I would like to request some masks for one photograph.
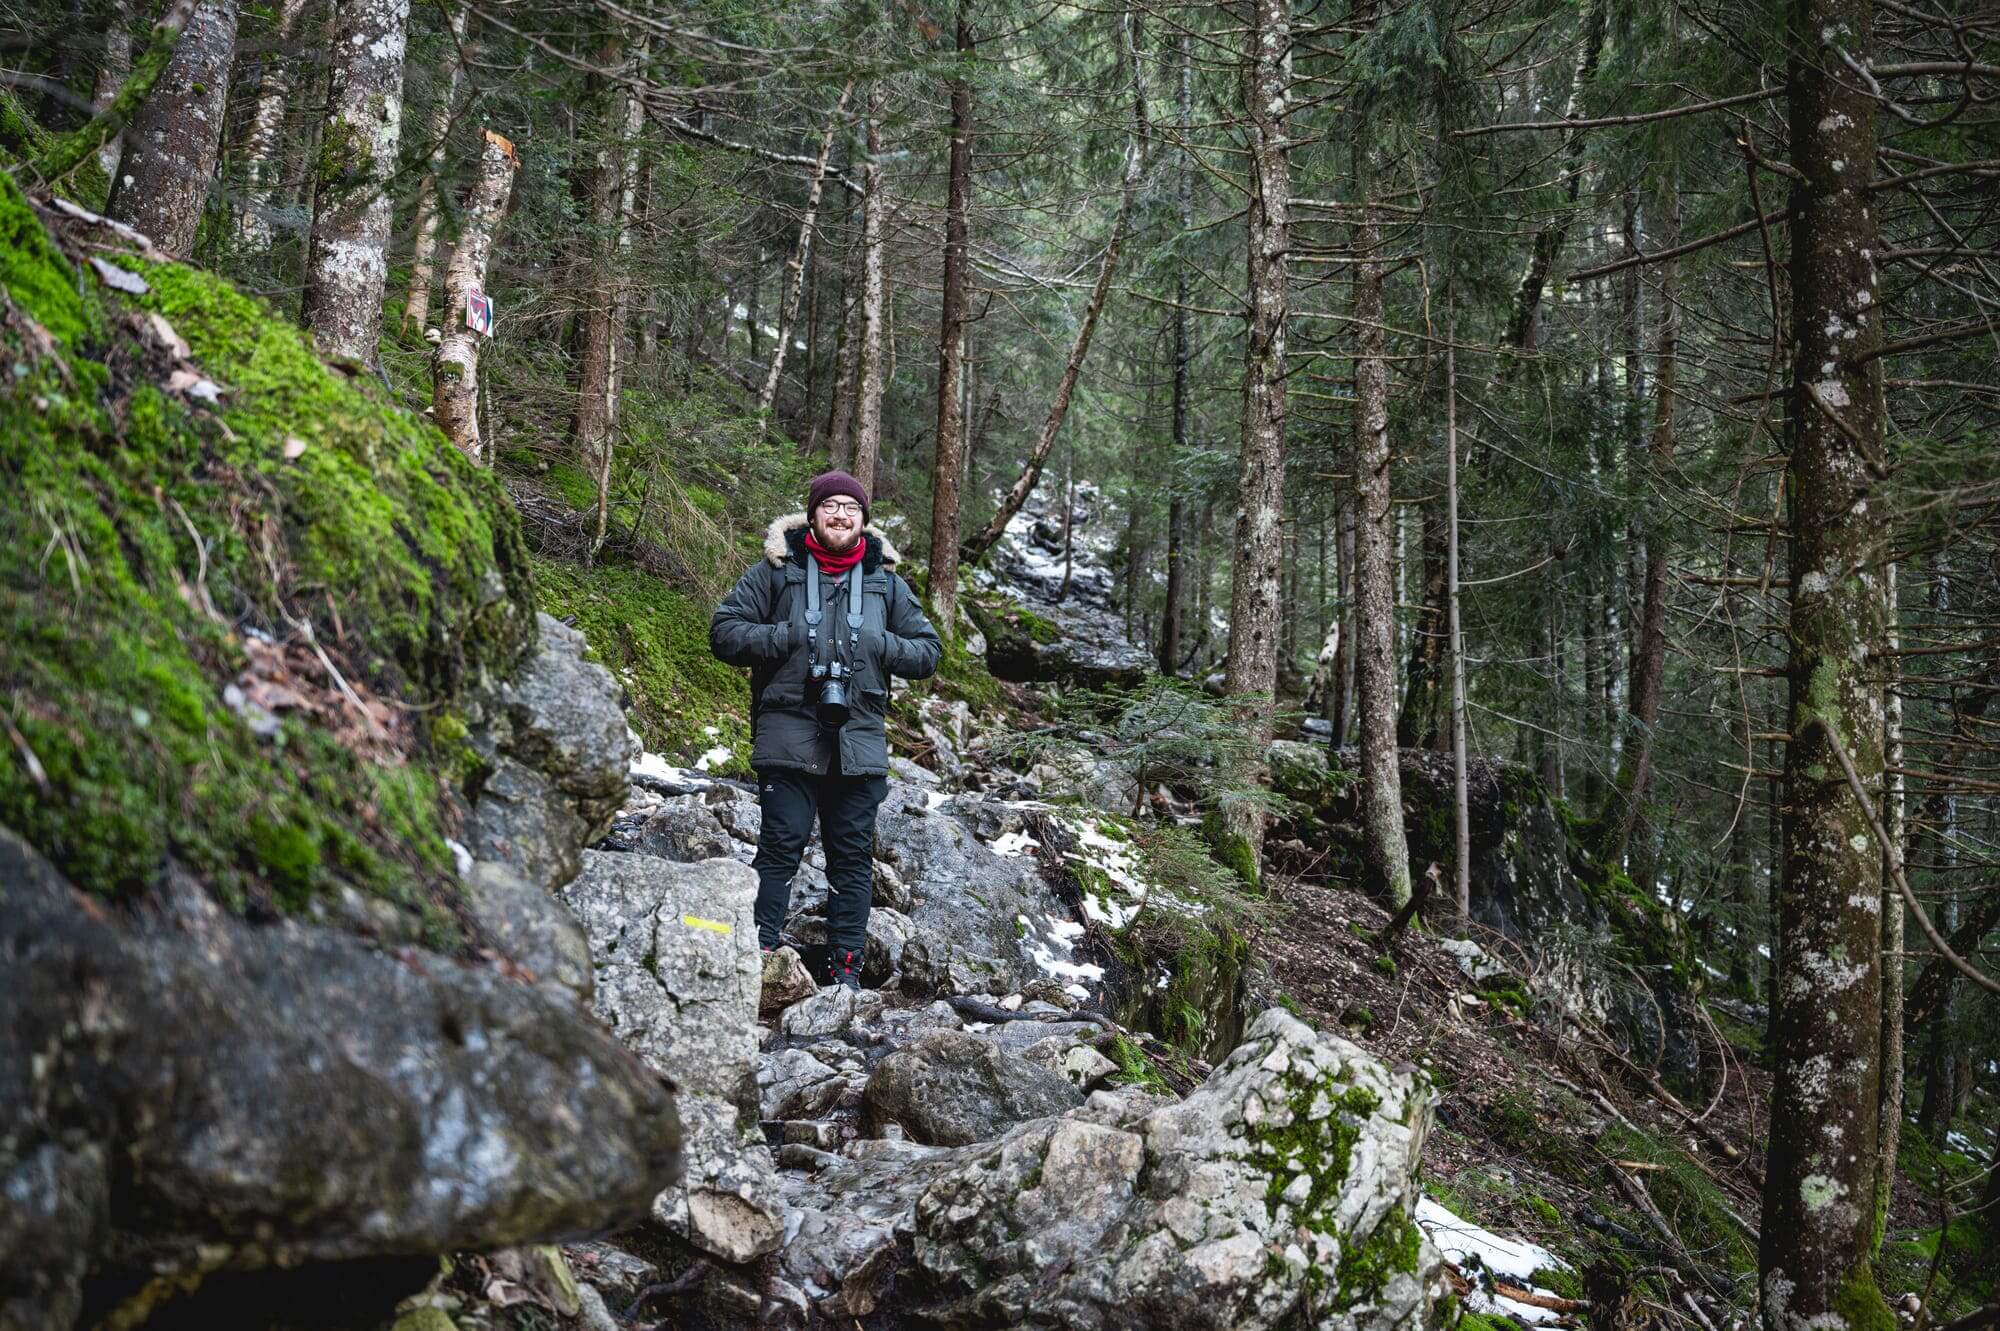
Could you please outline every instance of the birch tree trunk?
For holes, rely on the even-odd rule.
[[[444,332],[433,363],[433,417],[448,439],[476,464],[483,461],[479,415],[477,377],[482,335],[466,326],[467,294],[484,288],[487,265],[519,163],[511,142],[485,129],[478,172],[463,207],[460,236],[445,276],[443,318]]]
[[[1247,210],[1247,285],[1249,302],[1243,378],[1242,431],[1225,691],[1257,698],[1244,719],[1259,766],[1270,739],[1275,702],[1281,607],[1286,409],[1286,342],[1289,289],[1286,268],[1291,185],[1285,123],[1291,42],[1289,0],[1255,0],[1243,94],[1250,131],[1251,186]],[[1265,819],[1257,806],[1238,804],[1227,810],[1230,831],[1247,843],[1253,862],[1260,863]]]
[[[243,142],[245,197],[239,220],[240,241],[247,250],[267,251],[274,237],[271,215],[279,184],[281,156],[280,143],[291,90],[290,66],[298,19],[305,6],[304,0],[278,0],[270,26],[274,47],[261,64],[251,124]]]
[[[119,175],[114,177],[106,214],[146,234],[164,251],[184,259],[192,253],[219,156],[229,69],[233,61],[238,15],[234,0],[195,5],[166,65],[126,130]]]
[[[1792,337],[1795,353],[1788,418],[1790,736],[1784,769],[1785,853],[1777,919],[1783,968],[1773,997],[1776,1063],[1760,1254],[1763,1323],[1769,1331],[1856,1330],[1893,1325],[1869,1267],[1880,1221],[1875,1189],[1880,1126],[1883,849],[1871,837],[1870,810],[1850,787],[1834,747],[1841,746],[1866,790],[1879,790],[1884,768],[1884,694],[1868,656],[1884,642],[1886,538],[1884,505],[1870,493],[1884,432],[1875,251],[1879,240],[1867,190],[1876,168],[1875,103],[1846,66],[1868,66],[1872,54],[1873,0],[1794,0],[1790,13],[1788,95],[1792,167]]]
[[[395,169],[400,140],[403,68],[410,0],[336,0],[330,38],[333,64],[328,116],[314,184],[314,202],[302,320],[316,337],[321,354],[372,364],[376,358],[394,202],[386,189]]]
[[[129,0],[113,0],[106,7],[103,57],[94,76],[92,102],[93,112],[100,114],[109,108],[132,67]],[[97,150],[98,163],[115,191],[123,147],[123,134],[112,134]]]
[[[1146,112],[1131,30],[1132,17],[1127,10],[1124,41],[1131,82],[1133,125],[1125,156],[1120,199],[1100,269],[1048,411],[1021,473],[985,527],[961,547],[961,562],[976,564],[1001,537],[1006,527],[1034,489],[1064,421],[1096,324],[1107,300],[1128,229],[1131,208],[1143,170]]]
[[[776,343],[758,401],[758,410],[767,420],[774,405],[798,314],[814,237],[815,224],[823,193],[824,180],[839,120],[854,86],[851,80],[844,87],[835,108],[829,117],[810,184],[796,249],[788,264],[785,291],[781,300]]]
[[[941,304],[932,505],[931,550],[927,589],[932,621],[947,640],[957,637],[957,603],[961,517],[961,467],[965,422],[964,363],[971,180],[971,136],[973,124],[973,95],[968,68],[974,47],[970,18],[971,0],[958,0],[954,43],[962,66],[951,87],[952,114]]]
[[[457,49],[463,42],[469,10],[462,6],[451,9],[448,27],[454,42],[446,84],[432,109],[426,132],[430,150],[426,171],[420,183],[415,208],[415,232],[411,262],[411,276],[405,302],[402,324],[405,333],[425,328],[435,273],[439,219],[438,176],[443,167],[456,93],[462,68]],[[300,0],[286,0],[296,5]]]
[[[861,173],[863,187],[862,286],[860,301],[861,334],[857,362],[852,450],[847,469],[872,494],[874,473],[880,453],[882,400],[885,386],[883,374],[886,276],[884,262],[885,201],[883,197],[883,175],[879,160],[879,114],[880,90],[872,92],[864,132],[865,158]]]
[[[1383,274],[1376,257],[1381,235],[1374,207],[1374,151],[1364,107],[1352,117],[1358,220],[1354,229],[1354,276],[1355,396],[1356,688],[1358,708],[1363,855],[1372,882],[1398,909],[1409,901],[1412,885],[1401,799],[1394,672],[1396,603],[1391,500],[1388,395]]]
[[[608,364],[604,400],[607,431],[597,473],[597,510],[590,558],[594,561],[607,538],[613,438],[622,400],[623,376],[628,361],[632,286],[630,282],[632,234],[638,199],[638,167],[645,112],[642,99],[628,91],[623,98],[624,112],[621,138],[614,153],[616,197],[610,278],[611,294],[607,348]],[[639,60],[643,63],[650,42],[642,41]]]

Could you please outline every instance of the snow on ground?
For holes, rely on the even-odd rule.
[[[716,745],[706,751],[697,758],[695,765],[696,771],[707,772],[717,766],[730,760],[734,752],[729,745]]]
[[[1086,916],[1115,930],[1122,930],[1138,912],[1147,897],[1149,885],[1143,876],[1135,847],[1129,843],[1106,836],[1092,819],[1065,819],[1077,838],[1078,848],[1071,858],[1099,871],[1115,892],[1094,891],[1092,882],[1084,882],[1083,905]]]
[[[1028,854],[1039,848],[1040,843],[1023,831],[1010,831],[1002,835],[991,843],[989,848],[995,853],[1007,857],[1016,857]]]
[[[1470,1268],[1478,1266],[1510,1284],[1529,1288],[1528,1277],[1538,1269],[1562,1269],[1568,1265],[1550,1251],[1524,1240],[1503,1237],[1461,1218],[1427,1195],[1419,1199],[1416,1216],[1419,1226],[1448,1260],[1470,1278],[1473,1288],[1465,1305],[1475,1312],[1504,1314],[1525,1325],[1556,1321],[1564,1315],[1557,1311],[1532,1305],[1483,1289]]]
[[[635,780],[653,782],[683,791],[707,789],[713,782],[698,771],[677,766],[661,755],[651,752],[644,752],[629,765],[629,776]]]

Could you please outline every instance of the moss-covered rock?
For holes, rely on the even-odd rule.
[[[0,822],[16,828],[80,887],[115,897],[145,888],[179,865],[234,909],[293,911],[353,889],[446,924],[454,887],[446,834],[452,783],[433,766],[427,721],[514,668],[534,639],[530,574],[514,513],[497,483],[462,459],[432,426],[323,367],[300,331],[216,278],[179,264],[116,256],[144,291],[119,292],[63,252],[116,239],[91,221],[61,217],[55,237],[10,181],[0,180],[0,364],[0,484],[0,688],[7,742],[0,763]]]

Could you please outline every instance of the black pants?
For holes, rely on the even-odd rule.
[[[791,884],[797,872],[817,814],[821,829],[830,893],[827,909],[829,940],[836,958],[849,951],[858,959],[863,952],[872,897],[872,869],[877,808],[887,794],[886,776],[844,776],[836,772],[821,776],[795,769],[765,768],[758,775],[762,817],[758,848],[752,864],[760,879],[755,915],[761,946],[776,948],[789,906]]]

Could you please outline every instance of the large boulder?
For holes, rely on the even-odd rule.
[[[87,1272],[110,1263],[145,1280],[507,1246],[607,1229],[635,1220],[676,1176],[678,1133],[673,1106],[656,1077],[578,1010],[502,973],[417,954],[389,955],[344,934],[289,922],[257,928],[226,916],[185,880],[156,911],[127,917],[74,892],[31,848],[0,828],[0,1149],[0,1326],[67,1327]]]
[[[729,1262],[745,1262],[776,1247],[784,1229],[773,1160],[758,1130],[757,1018],[763,972],[754,923],[755,874],[732,858],[684,864],[636,854],[585,852],[582,873],[561,892],[583,924],[596,966],[595,1011],[641,1059],[675,1084],[687,1135],[687,1167],[681,1183],[660,1195],[655,1215],[696,1246]]]
[[[631,762],[641,753],[626,723],[617,682],[603,666],[583,659],[587,644],[582,634],[548,615],[539,614],[537,649],[492,700],[474,708],[469,743],[489,770],[473,808],[469,831],[474,857],[509,864],[529,880],[552,889],[571,880],[580,869],[579,848],[603,835],[626,797]]]
[[[1008,1053],[976,1034],[943,1030],[885,1057],[872,1072],[862,1096],[867,1118],[878,1135],[889,1123],[899,1126],[909,1138],[924,1144],[954,1146],[988,1140],[1018,1123],[1080,1107],[1084,1098],[1062,1074]]]
[[[1327,1328],[1333,1331],[1419,1331],[1443,1289],[1442,1261],[1412,1220],[1419,1158],[1431,1119],[1431,1092],[1420,1072],[1389,1069],[1356,1047],[1274,1009],[1259,1015],[1243,1044],[1186,1100],[1174,1103],[1098,1092],[1083,1110],[1021,1124],[994,1140],[946,1151],[890,1141],[787,1182],[799,1216],[780,1268],[818,1294],[826,1311],[858,1316],[879,1307],[907,1323],[973,1328]]]

